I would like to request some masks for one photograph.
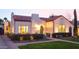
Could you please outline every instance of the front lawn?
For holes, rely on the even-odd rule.
[[[70,43],[66,42],[56,41],[52,42],[48,42],[44,43],[30,44],[23,46],[19,46],[20,49],[79,49],[79,44]]]

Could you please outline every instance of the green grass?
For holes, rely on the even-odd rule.
[[[51,42],[41,43],[34,44],[30,44],[23,46],[19,46],[20,49],[79,49],[79,44],[70,43],[66,42],[56,41],[55,42]]]

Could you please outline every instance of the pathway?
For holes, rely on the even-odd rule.
[[[72,43],[79,44],[79,42],[77,42],[65,40],[53,38],[48,38],[51,40],[41,41],[37,41],[33,42],[21,43],[16,43],[18,47],[19,46],[30,44],[41,43],[48,42],[59,41],[67,42]]]
[[[3,39],[0,37],[0,49],[8,49],[8,45],[7,47],[6,44],[5,44]]]
[[[10,40],[7,36],[1,35],[0,36],[0,49],[18,49],[17,45]]]

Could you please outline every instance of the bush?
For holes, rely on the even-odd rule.
[[[57,38],[64,37],[70,37],[72,35],[69,33],[53,33],[52,36],[53,37]]]
[[[45,39],[45,35],[43,34],[32,34],[33,38],[37,40],[41,39]]]
[[[50,33],[46,33],[46,36],[49,37],[50,37]]]
[[[16,41],[14,40],[19,41],[20,41],[20,36],[18,35],[13,34],[11,37],[11,40]]]
[[[46,36],[42,34],[23,34],[25,35],[17,34],[7,34],[8,37],[12,39],[10,40],[16,41],[20,41],[21,37],[24,41],[32,40],[35,40],[46,39]]]
[[[31,40],[30,36],[32,35],[30,34],[25,34],[27,35],[23,35],[23,40]]]

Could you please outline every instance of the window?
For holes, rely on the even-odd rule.
[[[28,26],[19,26],[19,32],[20,34],[24,34],[28,33]]]
[[[65,25],[62,24],[58,26],[58,32],[66,32],[66,28]]]

